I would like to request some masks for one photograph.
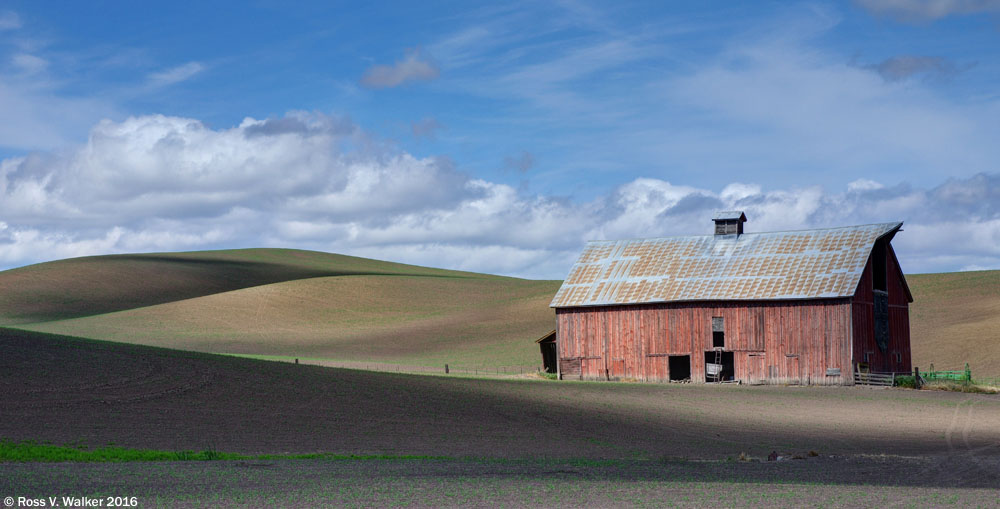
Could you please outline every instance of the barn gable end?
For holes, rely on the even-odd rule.
[[[910,345],[908,305],[913,300],[891,245],[886,240],[886,249],[882,252],[873,249],[852,301],[853,343],[853,358],[859,367],[875,372],[908,372],[912,370]],[[885,271],[885,290],[876,290],[875,274],[876,258],[880,253],[884,257]],[[879,341],[879,327],[884,327],[885,340]],[[880,313],[875,312],[877,307],[883,307]],[[883,324],[878,325],[880,314]],[[878,303],[879,297],[884,302]]]

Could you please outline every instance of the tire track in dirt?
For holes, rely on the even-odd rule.
[[[982,457],[982,453],[1000,445],[995,443],[973,448],[971,439],[974,423],[974,408],[982,402],[975,400],[971,395],[956,403],[952,413],[952,417],[945,432],[945,440],[948,447],[948,455],[936,462],[934,468],[940,476],[951,481],[958,486],[968,485],[977,474],[981,477],[996,477],[999,473]]]
[[[970,442],[970,436],[976,421],[973,417],[973,412],[976,406],[982,403],[982,401],[971,401],[969,405],[964,428],[962,432],[962,439],[966,450],[965,454],[972,466],[968,471],[976,470],[987,476],[997,476],[996,468],[990,465],[983,457],[982,453],[988,450],[1000,446],[1000,443],[994,443],[974,448]]]
[[[952,465],[958,458],[959,454],[956,450],[953,438],[954,433],[958,423],[960,413],[962,406],[971,398],[966,398],[956,403],[951,417],[943,435],[948,451],[946,456],[936,459],[930,464],[919,471],[916,475],[920,477],[934,476],[952,481],[962,481],[962,476],[957,474],[964,473],[964,469],[959,473],[956,472]]]
[[[105,405],[142,402],[201,389],[210,385],[214,379],[211,369],[181,371],[170,368],[168,359],[151,356],[139,356],[130,351],[101,347],[73,356],[73,363],[83,369],[66,371],[66,349],[42,350],[29,343],[4,343],[4,349],[13,356],[33,359],[32,365],[43,366],[42,370],[24,371],[26,366],[19,366],[21,375],[12,378],[13,383],[3,383],[4,395],[8,403],[14,403],[21,409],[47,409],[85,406],[97,403]],[[103,366],[95,370],[86,366]],[[24,357],[24,352],[32,352],[30,356]]]

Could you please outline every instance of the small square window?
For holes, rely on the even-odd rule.
[[[724,317],[713,317],[712,320],[713,342],[713,348],[725,348],[724,327]]]

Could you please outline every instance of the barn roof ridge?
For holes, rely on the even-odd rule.
[[[894,222],[803,230],[717,235],[698,235],[652,238],[588,241],[551,303],[550,308],[715,300],[792,300],[849,297],[854,294],[876,240],[893,237],[904,223]]]
[[[903,221],[892,221],[894,222],[872,223],[857,225],[804,229],[786,230],[778,230],[758,232],[744,232],[739,236],[761,235],[785,233],[800,233],[831,230],[848,229],[871,226],[887,226],[892,225],[898,228],[903,225]],[[591,243],[603,242],[612,243],[626,241],[634,241],[647,240],[649,241],[682,238],[693,238],[714,237],[714,234],[682,234],[684,235],[653,237],[634,237],[618,239],[589,239],[584,242]]]

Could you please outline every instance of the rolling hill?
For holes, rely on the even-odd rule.
[[[1000,270],[950,273],[920,274],[906,276],[914,297],[911,307],[911,338],[912,358],[915,365],[925,370],[932,362],[936,369],[961,369],[967,361],[975,377],[1000,377]]]
[[[552,329],[555,316],[547,306],[560,282],[538,281],[421,267],[318,252],[277,249],[244,250],[89,257],[39,264],[0,273],[0,286],[9,290],[0,295],[0,325],[100,339],[216,353],[228,353],[427,365],[534,365],[540,361],[533,340]]]
[[[89,257],[51,262],[0,272],[0,325],[84,337],[216,353],[228,353],[435,366],[447,363],[465,365],[535,365],[540,361],[533,340],[552,329],[555,320],[548,304],[560,281],[536,281],[415,266],[326,253],[283,249],[235,250]],[[922,368],[957,369],[969,362],[976,377],[1000,377],[1000,271],[907,275],[915,300],[911,307],[913,364]]]
[[[360,275],[397,275],[492,278],[497,276],[429,268],[320,252],[285,249],[244,249],[231,250],[82,257],[37,264],[0,272],[0,286],[5,290],[0,296],[0,325],[40,322],[94,315],[175,301],[279,282],[317,277]]]

